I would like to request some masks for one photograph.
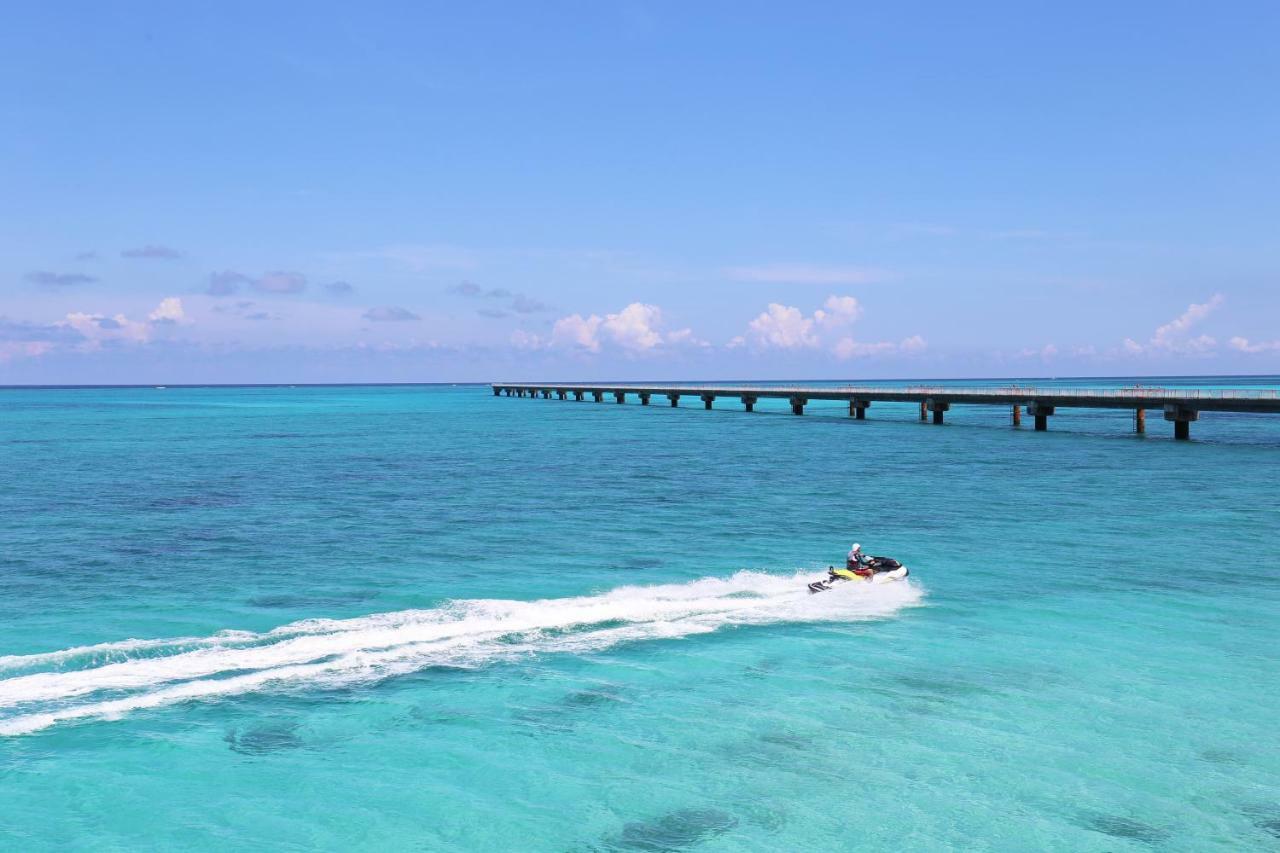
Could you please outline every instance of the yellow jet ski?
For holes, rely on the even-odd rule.
[[[829,590],[833,584],[841,582],[881,583],[900,580],[909,576],[909,569],[896,560],[885,557],[870,557],[865,564],[856,568],[847,566],[840,569],[829,567],[829,575],[827,579],[808,584],[809,590],[814,593]]]

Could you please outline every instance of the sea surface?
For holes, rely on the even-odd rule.
[[[767,400],[749,415],[734,401],[667,407],[493,397],[486,386],[0,389],[0,848],[7,850],[801,851],[806,850],[1275,851],[1280,837],[1280,417],[1204,414],[1185,443],[1153,412],[1146,437],[1133,434],[1131,413],[1059,410],[1046,434],[1011,427],[1006,408],[953,408],[944,427],[918,423],[915,406],[876,404],[857,422],[837,403],[812,403],[802,418]],[[907,582],[805,591],[856,540],[911,567]],[[1276,389],[1272,378],[1143,381]]]

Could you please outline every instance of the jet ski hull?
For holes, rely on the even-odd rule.
[[[871,583],[876,584],[892,582],[902,580],[909,576],[909,571],[907,567],[899,564],[896,568],[890,570],[876,572],[866,577],[858,576],[851,578],[836,576],[825,580],[813,582],[808,585],[809,590],[814,593],[830,590],[835,583]]]

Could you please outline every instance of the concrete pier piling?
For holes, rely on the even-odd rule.
[[[1038,402],[1032,402],[1027,404],[1027,414],[1034,416],[1034,430],[1042,432],[1047,430],[1047,419],[1055,413],[1055,407]]]
[[[787,400],[793,415],[802,415],[810,401],[841,401],[847,405],[850,418],[865,419],[865,410],[874,402],[919,405],[919,420],[945,424],[945,414],[953,405],[999,406],[1010,412],[1013,426],[1020,426],[1023,408],[1034,419],[1035,431],[1047,431],[1048,419],[1060,408],[1123,409],[1132,412],[1134,433],[1145,434],[1147,409],[1158,409],[1174,426],[1174,438],[1181,441],[1190,439],[1190,424],[1199,419],[1200,411],[1280,414],[1280,389],[1164,389],[1144,387],[1090,389],[1066,388],[924,386],[852,386],[710,385],[674,384],[663,386],[631,384],[623,385],[495,383],[490,387],[494,396],[567,399],[570,393],[579,402],[589,393],[595,402],[602,402],[606,393],[622,404],[627,394],[635,394],[646,407],[653,395],[665,396],[673,407],[678,407],[681,396],[697,396],[709,410],[718,396],[740,399],[745,410],[752,413],[760,400],[768,398]]]
[[[1198,410],[1176,404],[1165,404],[1164,409],[1164,420],[1174,422],[1174,436],[1176,440],[1190,440],[1190,423],[1198,419]]]

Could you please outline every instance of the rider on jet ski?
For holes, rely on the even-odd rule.
[[[855,542],[848,553],[846,563],[846,570],[851,572],[856,575],[863,577],[867,577],[873,574],[873,570],[871,567],[871,559],[862,552],[860,544]]]
[[[899,580],[906,577],[909,573],[906,567],[896,560],[888,557],[875,557],[864,554],[859,543],[854,543],[847,555],[845,567],[838,569],[833,566],[829,568],[829,575],[827,579],[810,583],[808,587],[811,592],[818,592],[830,589],[833,582],[840,581],[870,581],[878,575],[888,580]]]

